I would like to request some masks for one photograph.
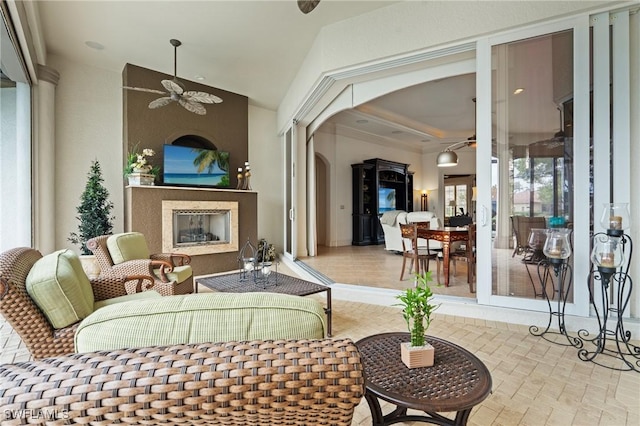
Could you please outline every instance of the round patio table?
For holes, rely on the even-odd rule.
[[[435,349],[434,366],[410,369],[401,361],[400,344],[410,340],[410,333],[383,333],[366,337],[356,343],[360,351],[364,367],[366,390],[365,396],[371,411],[373,425],[386,425],[406,421],[415,421],[446,425],[465,425],[473,407],[481,402],[491,393],[492,381],[489,370],[477,357],[462,347],[442,339],[426,335],[426,339]],[[378,398],[388,401],[398,407],[392,412],[383,416]],[[426,415],[407,415],[407,408],[423,411]],[[437,412],[456,412],[455,419],[450,419]]]

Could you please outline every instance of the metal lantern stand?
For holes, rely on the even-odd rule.
[[[582,342],[577,338],[569,335],[566,330],[564,314],[568,295],[571,289],[572,275],[572,267],[567,263],[572,252],[569,237],[571,230],[566,228],[553,228],[545,230],[547,234],[542,251],[545,258],[538,263],[538,274],[542,288],[543,297],[547,301],[549,310],[549,319],[546,327],[542,332],[536,325],[530,326],[529,330],[532,335],[541,337],[552,343],[567,346],[582,347]],[[547,289],[547,281],[551,277],[550,268],[554,269],[553,274],[557,282],[557,287],[552,284],[553,292],[550,298]],[[561,335],[567,339],[567,343],[546,337],[549,335]],[[552,331],[551,327],[554,317],[557,317],[558,331]],[[557,310],[553,311],[552,302],[555,293],[557,293]]]
[[[552,343],[567,346],[582,347],[582,342],[577,338],[569,335],[566,329],[564,315],[568,294],[570,294],[572,278],[572,269],[566,259],[556,258],[542,259],[538,264],[538,276],[542,285],[542,295],[548,304],[549,312],[549,318],[545,329],[541,331],[539,327],[535,325],[529,327],[530,334],[540,337]],[[553,291],[550,298],[547,289],[547,280],[555,278],[557,285],[552,285]],[[566,343],[547,337],[547,335],[559,335],[563,336],[567,339]],[[554,317],[557,318],[558,331],[551,330]],[[554,311],[552,302],[557,293],[557,310]],[[553,278],[550,270],[551,268],[553,271]]]
[[[584,329],[579,330],[578,334],[582,340],[593,344],[594,348],[590,350],[585,346],[578,351],[578,357],[584,361],[589,361],[612,370],[633,371],[640,372],[640,347],[631,343],[631,333],[624,328],[624,313],[628,306],[633,285],[629,272],[632,255],[632,239],[620,229],[609,229],[604,233],[597,233],[592,238],[592,245],[594,249],[588,283],[591,304],[595,311],[599,326],[599,330],[596,336],[589,339],[589,332]],[[597,244],[604,241],[613,244],[619,244],[619,248],[622,254],[622,258],[619,266],[610,266],[609,261],[613,262],[613,257],[605,259],[597,251]],[[601,287],[600,301],[596,301],[596,296],[590,282],[596,289],[599,282]],[[618,360],[618,362],[604,362],[603,356]]]

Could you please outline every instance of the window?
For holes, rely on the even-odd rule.
[[[6,20],[2,19],[1,35],[3,47],[1,52],[0,87],[0,240],[0,251],[19,246],[32,246],[31,177],[31,87],[24,71],[24,67],[15,45],[13,50],[4,48],[7,40],[15,40],[15,37],[10,37],[10,31],[5,25]]]

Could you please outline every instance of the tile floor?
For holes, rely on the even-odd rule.
[[[428,333],[449,340],[466,348],[480,358],[492,372],[493,394],[472,410],[469,425],[582,425],[627,426],[640,424],[640,374],[607,369],[578,359],[574,348],[556,345],[530,335],[526,326],[440,314],[436,313]],[[348,337],[356,340],[372,334],[388,331],[403,331],[407,328],[397,307],[372,305],[333,298],[333,318],[334,336],[338,338]],[[0,318],[0,363],[25,361],[30,357],[21,341],[4,321]],[[368,407],[363,398],[354,415],[353,425],[370,425],[371,421]],[[391,406],[383,404],[383,412],[389,411]],[[323,295],[315,295],[320,302],[324,304]],[[283,266],[283,272],[292,272]]]

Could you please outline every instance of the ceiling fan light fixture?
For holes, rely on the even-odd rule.
[[[143,88],[125,86],[126,89],[163,95],[163,97],[154,100],[149,103],[149,109],[155,109],[165,106],[172,102],[176,102],[188,111],[201,115],[206,115],[206,110],[202,103],[212,104],[217,103],[221,103],[222,99],[214,95],[199,91],[186,91],[185,86],[177,77],[177,49],[182,43],[178,40],[174,39],[170,39],[170,43],[174,48],[174,74],[172,80],[162,80],[161,83],[165,91]]]

